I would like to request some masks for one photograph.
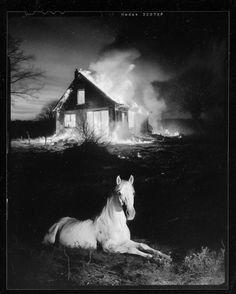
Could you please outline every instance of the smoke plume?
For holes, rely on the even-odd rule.
[[[168,79],[169,75],[164,72],[158,64],[152,64],[142,59],[142,57],[139,51],[134,49],[130,49],[122,50],[115,49],[104,53],[96,63],[90,64],[89,71],[82,71],[89,78],[100,88],[114,100],[119,103],[124,104],[137,111],[138,113],[143,114],[143,119],[148,117],[153,128],[156,128],[156,121],[161,119],[162,112],[167,108],[164,101],[153,88],[152,82],[158,80],[162,81]]]

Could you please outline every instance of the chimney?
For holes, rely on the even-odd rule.
[[[74,73],[74,78],[77,79],[79,74],[78,69],[76,69]]]

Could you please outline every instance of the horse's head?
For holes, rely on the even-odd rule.
[[[127,220],[133,220],[135,216],[134,201],[134,197],[135,191],[133,185],[134,179],[135,178],[131,175],[128,181],[122,180],[121,180],[120,176],[117,176],[116,181],[117,187],[116,185],[116,190],[117,192],[120,205],[124,208],[124,210]]]

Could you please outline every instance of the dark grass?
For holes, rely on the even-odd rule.
[[[52,247],[48,248],[23,244],[15,240],[9,247],[9,255],[8,270],[9,276],[8,283],[9,289],[78,289],[82,287],[117,286],[142,286],[175,285],[223,285],[225,281],[224,254],[224,249],[212,251],[207,248],[203,248],[198,252],[194,252],[187,254],[182,262],[166,262],[154,259],[148,260],[141,257],[124,254],[105,253],[99,249],[93,253],[90,260],[88,251],[80,249],[71,249],[59,247]],[[156,244],[149,244],[154,247]]]
[[[91,218],[99,212],[105,204],[106,198],[115,185],[115,179],[117,175],[127,179],[132,173],[135,178],[134,186],[136,191],[135,206],[137,214],[135,220],[128,223],[133,238],[144,239],[165,252],[172,251],[174,264],[183,263],[186,256],[191,251],[200,252],[202,246],[207,246],[212,250],[219,251],[222,245],[226,246],[227,218],[226,160],[227,156],[225,140],[214,136],[191,136],[180,139],[157,140],[152,144],[128,146],[124,145],[116,145],[100,146],[93,144],[72,147],[40,146],[21,144],[11,148],[8,172],[8,189],[9,207],[8,211],[9,283],[13,288],[74,288],[91,283],[93,275],[98,277],[94,280],[96,285],[134,285],[139,280],[143,285],[169,283],[172,275],[173,283],[185,284],[197,282],[197,277],[189,279],[171,269],[166,270],[166,276],[156,280],[156,272],[160,273],[160,264],[134,257],[116,255],[107,260],[107,254],[100,252],[95,254],[93,265],[88,268],[84,261],[79,264],[82,257],[78,257],[78,263],[72,277],[68,282],[66,257],[63,252],[58,251],[60,262],[53,259],[52,274],[48,263],[52,254],[51,249],[41,247],[40,243],[48,227],[59,218],[66,215],[82,219]],[[122,275],[106,273],[113,270],[112,260],[117,261],[123,271]],[[137,271],[131,266],[126,267],[122,264],[124,257],[129,264],[138,260]],[[77,253],[72,253],[72,260],[77,262]],[[98,267],[96,259],[100,257],[103,261]],[[145,268],[143,275],[140,268]],[[202,274],[200,284],[205,274]],[[204,283],[211,283],[208,279]],[[148,273],[145,277],[145,269]]]

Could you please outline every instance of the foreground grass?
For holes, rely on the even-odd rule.
[[[8,286],[11,290],[13,288],[36,289],[75,289],[84,286],[133,286],[144,285],[148,286],[155,285],[222,285],[225,281],[225,254],[224,249],[213,251],[206,247],[197,252],[193,252],[184,257],[180,263],[155,260],[148,260],[138,256],[106,253],[98,250],[92,254],[91,260],[89,263],[89,252],[81,249],[68,249],[55,247],[47,248],[30,249],[18,243],[10,246],[8,254]]]
[[[225,199],[223,180],[224,168],[224,153],[218,144],[209,145],[204,142],[190,145],[184,141],[175,144],[152,144],[145,146],[109,146],[110,153],[105,148],[94,146],[78,146],[64,150],[55,147],[27,145],[13,146],[10,163],[11,171],[9,199],[10,204],[8,226],[9,235],[16,233],[23,241],[8,239],[8,288],[13,289],[77,289],[81,287],[100,286],[203,285],[220,285],[224,283],[225,272],[224,263],[224,250],[219,249],[214,251],[210,249],[222,238],[224,221]],[[121,254],[108,254],[101,251],[94,252],[88,265],[89,255],[87,251],[43,247],[39,244],[26,244],[25,240],[36,240],[48,227],[49,223],[55,219],[65,215],[77,216],[83,218],[98,212],[108,192],[114,185],[114,179],[119,174],[127,177],[135,171],[136,202],[138,214],[131,231],[134,236],[144,236],[149,240],[164,240],[168,237],[168,244],[173,244],[180,249],[206,244],[210,247],[182,254],[180,259],[174,258],[172,263],[162,263],[157,260],[146,260],[141,257]],[[155,248],[156,244],[148,244]],[[211,238],[214,242],[210,243]]]

